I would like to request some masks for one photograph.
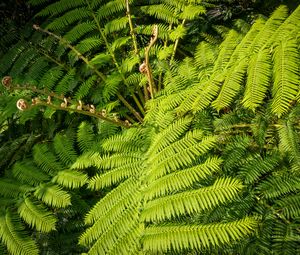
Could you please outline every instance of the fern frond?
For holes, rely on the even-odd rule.
[[[185,167],[192,163],[197,157],[204,154],[214,147],[217,141],[216,136],[205,136],[200,142],[197,138],[197,132],[191,132],[183,138],[176,143],[175,144],[180,148],[174,149],[175,145],[170,148],[168,148],[159,155],[157,156],[157,160],[153,162],[151,174],[149,177],[150,180],[154,180],[166,174],[174,171],[181,168],[181,167]],[[150,158],[150,163],[152,163],[152,158]]]
[[[16,180],[11,179],[1,178],[0,183],[0,195],[4,197],[10,198],[14,198],[19,196],[19,195],[28,191],[32,190],[32,187],[27,185],[23,185],[20,183],[16,182]]]
[[[83,245],[88,245],[92,243],[98,239],[109,236],[109,234],[114,235],[109,237],[112,239],[106,241],[113,242],[117,240],[116,225],[123,232],[118,234],[120,237],[132,227],[132,224],[135,224],[138,220],[138,213],[136,204],[131,204],[128,209],[127,207],[123,213],[117,217],[113,214],[103,216],[98,219],[93,226],[88,229],[79,239],[79,243]],[[95,245],[97,246],[97,241]],[[91,248],[94,249],[96,248]]]
[[[89,21],[85,22],[84,22],[77,25],[70,30],[64,35],[64,39],[71,43],[75,43],[77,41],[85,35],[95,30],[96,29],[96,25],[92,22]]]
[[[258,181],[261,176],[269,172],[270,172],[279,164],[278,159],[278,155],[274,154],[263,158],[261,156],[257,155],[252,158],[248,158],[244,163],[244,166],[241,167],[241,171],[240,173],[241,175],[244,179],[245,184],[252,184],[257,181]]]
[[[270,84],[272,75],[271,70],[271,58],[267,50],[260,50],[258,53],[251,57],[247,72],[248,76],[246,86],[243,102],[243,105],[251,110],[255,110],[259,105],[261,105],[266,95],[266,93]]]
[[[204,248],[219,246],[226,243],[235,242],[252,233],[257,228],[258,224],[257,220],[253,218],[247,217],[243,219],[231,222],[202,225],[180,226],[181,225],[169,226],[155,226],[147,228],[143,239],[143,247],[145,251],[153,252],[174,250],[179,252],[183,249],[198,249],[200,250]]]
[[[65,171],[60,171],[57,175],[53,177],[52,182],[57,183],[64,187],[72,189],[79,188],[86,184],[88,177],[87,175],[78,171],[74,170],[63,170]]]
[[[153,222],[160,221],[181,216],[185,214],[192,214],[200,212],[204,210],[212,209],[212,208],[232,199],[237,196],[238,192],[243,188],[242,182],[237,179],[226,178],[222,178],[217,180],[212,186],[206,187],[191,191],[186,191],[176,194],[167,196],[153,200],[147,203],[141,215],[142,219],[148,222],[152,221]]]
[[[69,91],[74,87],[75,87],[78,81],[77,80],[75,76],[76,74],[76,70],[77,69],[73,68],[66,73],[58,83],[56,87],[55,88],[55,92],[60,95],[62,94],[63,95],[67,93]]]
[[[128,23],[128,19],[125,15],[125,17],[123,17],[112,20],[105,25],[104,30],[105,33],[108,34],[115,32],[121,31],[123,29],[127,27]]]
[[[43,170],[51,175],[52,175],[59,171],[63,169],[63,167],[57,160],[55,155],[51,152],[46,144],[37,144],[39,145],[35,145],[33,149],[33,155],[35,163]]]
[[[111,50],[114,51],[115,51],[121,47],[127,44],[128,42],[131,38],[132,37],[128,36],[126,37],[122,37],[115,40],[114,41],[111,45]]]
[[[140,192],[137,190],[138,186],[138,185],[133,179],[129,178],[121,184],[116,188],[110,192],[93,207],[86,216],[85,219],[85,223],[87,224],[91,224],[97,221],[97,219],[107,214],[107,212],[113,209],[117,210],[122,213],[123,208],[124,208],[131,204],[138,196]]]
[[[32,63],[30,67],[26,73],[24,80],[29,83],[32,84],[37,84],[37,81],[42,77],[44,73],[46,68],[48,67],[48,63],[47,59],[43,56],[38,58],[36,58],[34,63]]]
[[[29,237],[20,219],[14,215],[7,211],[5,216],[0,216],[0,237],[1,241],[5,244],[9,252],[13,255],[18,255],[22,254],[27,255],[38,255],[39,253],[37,244]]]
[[[141,168],[141,162],[131,164],[122,166],[101,174],[95,176],[89,181],[88,188],[92,189],[93,190],[98,190],[102,189],[106,187],[109,187],[115,184],[117,184],[121,181],[128,178],[133,176],[138,173]]]
[[[175,121],[169,127],[165,129],[161,132],[154,138],[152,143],[149,149],[148,150],[148,154],[150,155],[158,152],[169,145],[170,144],[175,141],[186,131],[187,131],[190,125],[192,120],[189,116],[185,118],[181,118]]]
[[[280,200],[276,202],[277,206],[282,210],[283,215],[289,219],[291,218],[295,218],[299,217],[300,213],[300,198],[299,194],[294,194],[296,195],[290,195],[281,199]]]
[[[91,76],[78,87],[80,88],[76,91],[75,96],[75,98],[79,100],[85,98],[83,97],[87,96],[90,90],[95,84],[97,80],[97,76],[93,75]]]
[[[194,99],[191,103],[188,103],[188,99],[186,99],[183,103],[178,109],[178,111],[183,113],[189,111],[191,108],[195,111],[201,111],[205,109],[212,101],[217,95],[224,80],[224,78],[222,75],[218,75],[218,76],[205,83],[200,85],[196,91],[198,91],[198,93],[193,94]],[[190,106],[189,110],[188,109]]]
[[[300,144],[299,135],[290,121],[286,121],[288,122],[283,122],[283,125],[280,127],[278,127],[278,133],[280,141],[279,142],[279,149],[284,152],[287,153],[289,158],[293,165],[294,163],[299,170],[300,168]]]
[[[115,13],[122,11],[125,9],[125,3],[124,1],[116,0],[112,0],[101,6],[98,10],[96,14],[98,20],[102,20],[107,17],[113,17]],[[132,3],[132,0],[129,0],[129,3]]]
[[[198,5],[192,5],[190,4],[186,6],[183,9],[182,13],[180,13],[179,18],[182,19],[187,19],[192,20],[199,16],[201,15],[199,14],[204,14],[206,13],[206,9],[202,6]]]
[[[248,65],[248,59],[246,58],[242,60],[241,60],[239,64],[231,71],[225,79],[224,84],[223,84],[218,96],[215,101],[212,102],[212,106],[218,111],[230,105],[235,97],[237,95],[241,88]]]
[[[294,39],[290,39],[288,40],[282,41],[275,47],[274,52],[274,85],[272,90],[273,98],[272,107],[272,111],[280,117],[287,112],[290,107],[290,101],[295,100],[298,93],[300,81],[298,59],[299,61],[298,42]]]
[[[137,151],[137,148],[142,148],[146,141],[141,139],[143,136],[143,130],[136,128],[132,128],[130,129],[125,131],[121,134],[118,134],[104,140],[102,144],[102,146],[106,151],[111,152],[126,152],[124,151],[130,152]]]
[[[119,89],[119,87],[122,81],[122,77],[121,77],[120,73],[115,72],[110,75],[109,76],[109,80],[108,78],[105,82],[105,86],[103,92],[103,97],[104,97],[106,101],[110,101],[111,97],[115,96],[117,93]]]
[[[261,30],[257,35],[257,36],[254,41],[253,45],[253,49],[256,53],[257,52],[262,49],[271,38],[276,34],[277,30],[282,24],[284,22],[288,15],[288,11],[287,7],[282,5],[283,6],[278,7],[271,16],[265,23],[265,24]]]
[[[48,24],[46,28],[50,30],[59,31],[65,29],[66,27],[71,25],[82,20],[84,20],[90,17],[90,13],[86,6],[82,7],[80,7],[69,11],[63,15],[57,18],[49,24]]]
[[[87,168],[93,166],[99,166],[102,159],[99,153],[98,152],[90,151],[86,151],[88,152],[84,153],[76,159],[75,163],[72,165],[71,169],[82,169]]]
[[[95,137],[92,128],[93,130],[93,126],[90,124],[86,122],[82,122],[78,128],[77,135],[77,140],[79,147],[82,152],[86,152],[90,150],[92,147],[95,141]]]
[[[55,151],[61,161],[67,166],[70,164],[74,163],[77,157],[77,154],[73,146],[73,141],[69,140],[67,136],[62,134],[56,134],[55,138],[53,143]]]
[[[27,48],[19,55],[14,64],[11,70],[10,69],[10,73],[13,77],[17,77],[20,75],[21,75],[25,68],[27,68],[32,60],[37,56],[37,51],[33,48]]]
[[[13,167],[12,171],[15,178],[22,182],[26,183],[30,185],[37,185],[41,182],[43,182],[48,181],[50,177],[42,171],[29,161],[17,162]]]
[[[40,86],[45,88],[49,90],[53,90],[52,89],[56,84],[62,77],[64,73],[63,68],[59,66],[56,66],[47,71],[40,80]]]
[[[24,198],[23,202],[18,206],[18,212],[22,219],[28,224],[32,227],[37,229],[39,231],[46,233],[56,229],[56,224],[57,220],[53,214],[49,211],[48,211],[46,207],[41,204],[31,200],[31,199],[27,197],[28,198]]]
[[[197,67],[202,68],[206,68],[212,65],[213,65],[214,62],[216,58],[216,55],[217,51],[215,46],[211,44],[205,42],[201,42],[197,47],[194,56]]]
[[[257,189],[266,197],[269,198],[276,198],[288,193],[298,191],[300,188],[300,181],[299,177],[296,177],[292,175],[286,174],[282,174],[280,175],[275,175],[269,178],[265,181],[261,182]]]
[[[99,36],[91,36],[93,37],[88,37],[80,41],[75,47],[81,54],[84,54],[90,51],[94,50],[98,48],[102,45],[103,41]],[[78,59],[76,55],[72,50],[70,53],[70,57],[71,55],[73,59],[76,58]]]
[[[69,205],[71,205],[71,198],[69,194],[65,191],[62,190],[62,188],[56,185],[48,184],[43,184],[38,187],[34,193],[35,196],[46,204],[50,206],[61,208],[63,208]]]
[[[174,24],[178,24],[179,22],[174,13],[176,13],[176,11],[174,7],[170,5],[162,4],[158,4],[160,5],[154,5],[142,7],[141,10],[147,14],[150,15],[167,22],[168,23]]]
[[[215,171],[216,172],[220,170],[220,165],[223,161],[217,157],[208,158],[204,163],[188,168],[166,175],[151,183],[150,183],[145,192],[145,200],[151,200],[156,197],[164,196],[168,194],[172,194],[174,192],[182,190],[186,188],[192,187],[193,184],[212,175]]]
[[[86,4],[86,1],[84,0],[75,0],[71,2],[67,0],[60,0],[49,5],[37,14],[35,15],[38,16],[48,16],[53,15],[58,16],[63,13],[71,9],[82,6]],[[30,0],[30,3],[34,3],[35,6],[38,3],[44,2],[47,0]]]
[[[19,56],[25,49],[26,48],[23,41],[20,42],[12,46],[2,57],[2,59],[5,59],[5,61],[1,61],[0,66],[0,73],[3,75],[5,75],[8,70],[9,70],[11,66],[16,60]]]

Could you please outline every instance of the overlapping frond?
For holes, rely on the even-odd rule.
[[[7,211],[5,215],[1,215],[0,220],[0,237],[1,241],[5,244],[7,248],[10,253],[15,255],[19,254],[30,255],[30,254],[35,255],[39,254],[37,244],[33,240],[29,238],[24,226],[20,219],[15,215],[8,211]]]
[[[93,190],[101,190],[111,186],[117,185],[100,200],[87,215],[85,219],[86,224],[91,225],[82,235],[80,239],[81,244],[90,247],[89,254],[103,254],[122,249],[119,245],[125,245],[126,249],[151,250],[146,242],[148,235],[158,222],[172,221],[186,215],[193,216],[214,208],[237,198],[243,187],[240,180],[232,178],[225,178],[215,179],[214,183],[201,185],[200,183],[212,177],[214,173],[220,171],[222,160],[217,157],[211,157],[201,164],[196,160],[202,155],[210,151],[216,144],[216,137],[205,136],[201,130],[189,131],[192,121],[191,117],[187,117],[175,121],[157,133],[146,129],[133,129],[109,139],[105,142],[103,147],[111,152],[111,156],[102,156],[99,160],[97,167],[103,170],[89,181],[88,187]],[[148,147],[145,155],[135,152],[141,148],[128,146],[129,143],[135,144],[134,140],[139,141],[140,137],[146,136],[142,132],[149,132],[153,138],[151,143]],[[250,223],[244,225],[245,229],[250,228],[244,233],[234,234],[238,240],[251,232]],[[201,248],[192,245],[188,238],[184,244],[187,248],[194,249]],[[229,243],[229,238],[220,237],[222,242],[213,244]],[[186,230],[178,228],[178,235],[183,235]],[[176,237],[172,237],[172,243],[180,245],[180,240],[176,243]],[[201,236],[195,236],[197,242],[201,242]],[[133,240],[128,244],[124,244],[123,240]],[[198,228],[206,228],[200,222]],[[162,252],[166,249],[161,247],[157,251]],[[168,247],[175,251],[180,248]],[[257,221],[253,220],[253,228]],[[120,146],[123,138],[124,145]],[[132,161],[127,158],[133,156]],[[193,185],[200,185],[197,189]],[[220,224],[215,222],[217,228]],[[143,234],[140,229],[145,229]],[[127,157],[126,161],[121,157]],[[131,239],[133,235],[136,239]]]
[[[38,203],[30,198],[25,198],[19,206],[18,208],[18,212],[23,220],[32,227],[37,229],[38,231],[45,232],[49,232],[56,229],[55,225],[57,220],[53,213],[47,210],[47,208],[41,204]]]

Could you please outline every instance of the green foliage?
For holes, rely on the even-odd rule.
[[[299,254],[300,177],[299,98],[299,36],[300,6],[290,13],[285,5],[278,7],[269,18],[260,15],[252,25],[238,19],[232,27],[216,25],[208,32],[203,17],[213,19],[221,1],[183,1],[165,0],[139,1],[29,0],[36,15],[22,30],[21,36],[4,35],[0,42],[0,75],[12,75],[12,83],[2,82],[0,106],[0,167],[0,253],[7,254],[245,254]],[[16,103],[21,97],[28,101],[25,111],[17,111]],[[221,15],[225,21],[231,14],[226,9]],[[248,5],[243,1],[239,1],[243,13]],[[223,6],[231,5],[233,1],[222,1]]]

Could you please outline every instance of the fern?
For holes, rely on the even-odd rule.
[[[11,254],[38,254],[38,248],[35,242],[28,237],[23,224],[22,224],[21,220],[14,215],[13,215],[9,212],[7,212],[5,216],[1,215],[0,222],[0,229],[1,227],[0,236],[1,240],[6,246],[8,250]]]
[[[55,226],[57,220],[54,215],[49,212],[44,206],[33,201],[29,198],[25,198],[18,208],[18,212],[23,220],[31,226],[42,232],[49,232],[56,229]]]

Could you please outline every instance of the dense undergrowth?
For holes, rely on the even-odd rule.
[[[23,26],[10,25],[10,30],[1,38],[0,73],[3,77],[1,90],[0,205],[0,254],[258,254],[299,254],[299,218],[300,212],[299,87],[300,81],[299,64],[300,6],[290,10],[284,5],[280,6],[268,17],[256,13],[254,2],[232,1],[188,1],[156,0],[150,1],[62,0],[58,1],[30,0],[31,10],[36,15]]]

